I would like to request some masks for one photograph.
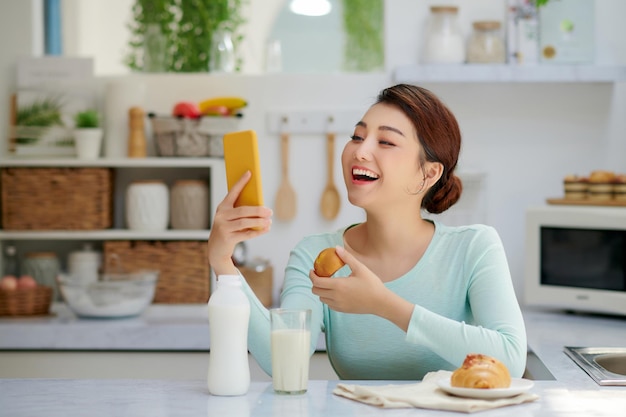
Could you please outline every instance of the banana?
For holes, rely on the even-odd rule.
[[[235,96],[224,96],[220,97],[215,97],[204,100],[199,103],[200,111],[204,114],[208,113],[213,109],[217,107],[224,107],[228,108],[231,113],[235,110],[242,108],[247,106],[247,101],[243,98]]]

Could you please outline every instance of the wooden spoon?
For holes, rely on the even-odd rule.
[[[296,194],[294,189],[290,183],[288,177],[288,157],[289,137],[288,133],[283,132],[281,135],[281,153],[282,175],[282,180],[276,195],[275,208],[277,218],[284,221],[290,221],[295,217],[296,209]]]
[[[323,217],[329,220],[335,219],[339,211],[341,203],[339,193],[334,183],[334,150],[335,134],[330,131],[327,135],[327,183],[321,197],[320,205],[320,209]]]

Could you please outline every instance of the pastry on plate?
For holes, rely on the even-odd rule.
[[[467,355],[461,367],[455,370],[452,374],[450,383],[453,387],[481,389],[506,388],[510,387],[511,381],[511,376],[506,366],[501,362],[495,358],[487,355],[471,353]]]

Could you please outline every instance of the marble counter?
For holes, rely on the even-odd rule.
[[[79,319],[62,304],[54,304],[53,315],[48,317],[15,319],[0,319],[0,355],[5,351],[72,351],[201,352],[209,351],[209,332],[206,305],[152,305],[140,317],[117,320],[89,320]],[[626,347],[626,317],[577,314],[566,314],[559,311],[537,310],[524,310],[529,347],[558,381],[567,383],[569,387],[592,388],[598,386],[563,351],[564,346]],[[324,351],[323,339],[319,340],[318,349]]]
[[[94,417],[154,416],[185,417],[190,416],[281,417],[383,416],[387,417],[408,416],[459,416],[463,413],[417,409],[380,409],[331,394],[338,381],[310,381],[308,393],[296,396],[281,396],[273,393],[271,382],[253,382],[247,395],[236,397],[216,397],[208,394],[205,381],[116,380],[0,379],[0,416],[29,417],[33,416],[62,417],[87,416]],[[626,396],[623,391],[607,389],[573,390],[558,382],[538,381],[531,390],[541,397],[535,402],[489,410],[475,414],[487,417],[538,417],[559,416],[576,417],[623,417],[626,409]],[[378,381],[351,381],[358,384],[382,385],[388,382]]]
[[[0,415],[13,417],[38,415],[57,416],[179,416],[218,415],[295,417],[340,416],[401,416],[408,415],[457,416],[461,414],[438,411],[406,409],[398,410],[382,410],[333,395],[332,390],[338,381],[310,380],[309,392],[302,396],[286,397],[274,395],[270,383],[266,381],[254,381],[248,394],[241,397],[216,397],[208,395],[205,380],[111,379],[28,379],[0,379]],[[524,314],[530,347],[556,379],[551,381],[537,380],[532,390],[541,396],[537,402],[482,412],[478,415],[515,417],[580,416],[623,417],[626,409],[626,387],[600,387],[563,352],[563,346],[626,346],[626,318],[534,310],[525,310]],[[153,305],[141,317],[121,320],[79,320],[62,305],[56,305],[50,317],[0,320],[0,353],[12,351],[117,351],[206,351],[209,346],[208,324],[205,305]],[[357,384],[383,384],[382,381],[358,381]]]
[[[181,304],[177,305],[155,304],[148,307],[141,316],[121,319],[80,319],[70,311],[64,303],[56,303],[51,307],[51,316],[27,318],[0,318],[0,350],[85,350],[190,351],[207,351],[209,347],[208,317],[206,304]]]

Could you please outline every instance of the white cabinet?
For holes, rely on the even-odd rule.
[[[171,185],[176,179],[200,179],[208,182],[210,190],[210,216],[214,213],[216,207],[226,194],[226,182],[223,158],[216,157],[200,158],[183,158],[150,157],[138,159],[128,158],[87,161],[76,159],[38,159],[14,158],[0,160],[0,166],[4,168],[14,167],[18,168],[41,167],[99,167],[112,168],[114,172],[114,215],[113,228],[104,230],[47,230],[43,231],[33,230],[0,230],[0,248],[9,241],[16,246],[20,255],[30,251],[53,251],[57,253],[63,265],[68,253],[79,248],[86,242],[93,243],[97,249],[106,240],[207,240],[211,230],[174,230],[170,229],[160,232],[140,232],[127,229],[125,225],[124,201],[126,188],[130,182],[143,179],[160,179]]]

